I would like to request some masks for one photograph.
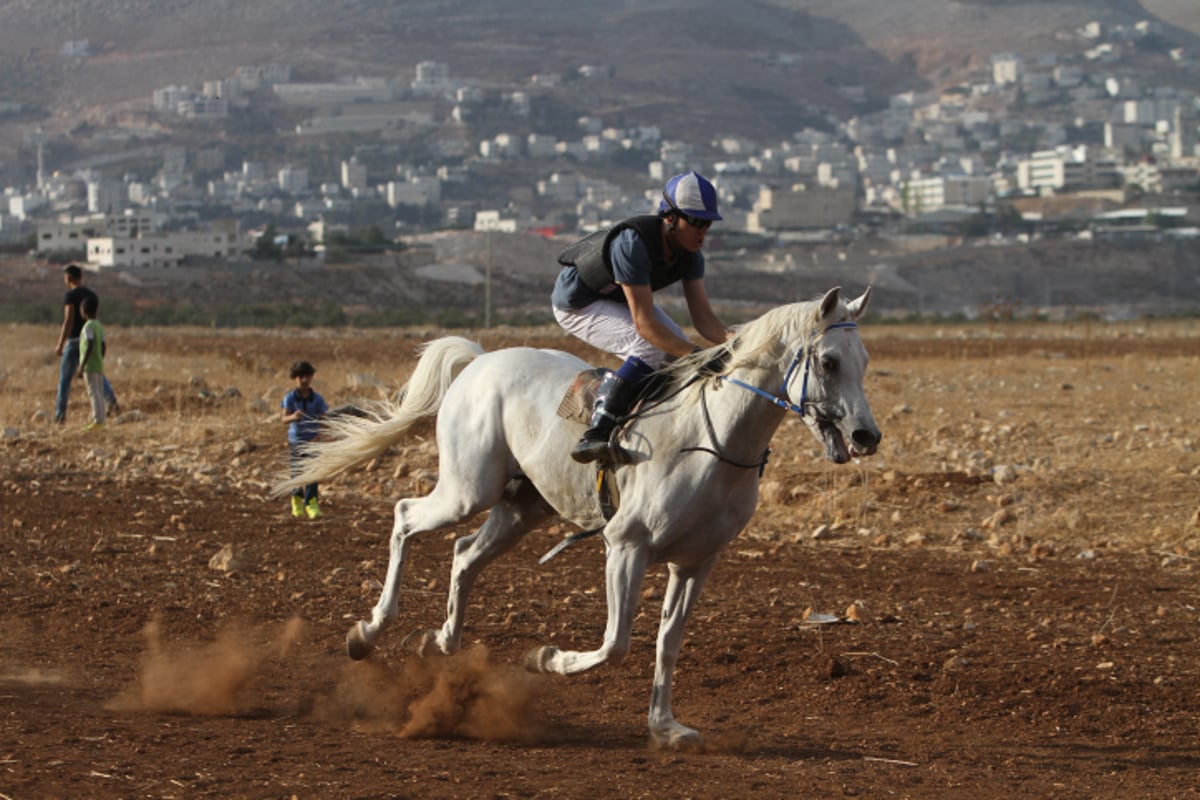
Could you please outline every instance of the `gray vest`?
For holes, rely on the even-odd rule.
[[[597,293],[604,293],[614,285],[614,277],[610,257],[610,243],[622,231],[628,228],[634,229],[646,247],[651,259],[651,289],[655,291],[675,283],[693,266],[695,254],[683,252],[671,263],[666,262],[661,232],[662,218],[656,215],[643,215],[627,219],[606,230],[598,231],[576,242],[561,253],[557,260],[562,265],[575,267],[583,283]]]

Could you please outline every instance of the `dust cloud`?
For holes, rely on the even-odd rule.
[[[479,645],[452,656],[433,656],[406,662],[398,674],[383,664],[370,660],[348,664],[333,694],[317,703],[313,713],[325,719],[371,730],[394,730],[402,738],[458,738],[528,743],[540,741],[548,734],[547,726],[539,711],[541,677],[510,666],[492,665],[487,648]]]
[[[542,741],[549,733],[539,710],[541,677],[511,666],[492,664],[487,648],[479,645],[452,656],[436,655],[404,662],[397,671],[379,661],[348,662],[331,692],[314,700],[310,711],[317,719],[370,731],[392,732],[403,738],[455,738],[528,743]],[[119,712],[144,711],[202,716],[232,716],[248,712],[252,684],[271,660],[285,657],[302,633],[304,623],[297,618],[267,630],[227,629],[207,643],[168,642],[158,619],[150,622],[141,630],[145,643],[137,678],[104,706]]]
[[[229,716],[245,711],[246,690],[267,660],[284,657],[303,631],[303,621],[294,618],[278,626],[265,645],[249,630],[228,630],[221,632],[212,643],[166,645],[159,620],[153,620],[142,629],[145,645],[137,679],[104,707],[116,711],[156,711],[208,716]]]
[[[0,668],[0,683],[8,682],[31,686],[38,685],[62,684],[65,680],[64,674],[58,671],[44,669],[36,667],[14,667],[12,668]]]

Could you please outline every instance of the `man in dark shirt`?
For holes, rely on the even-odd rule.
[[[722,344],[731,334],[712,309],[704,282],[705,261],[701,252],[709,226],[722,218],[718,211],[716,189],[706,178],[693,171],[671,177],[661,197],[657,214],[633,217],[576,243],[558,258],[563,265],[552,293],[552,308],[557,321],[569,333],[624,360],[620,369],[607,375],[598,390],[590,426],[570,455],[578,462],[620,463],[626,456],[610,439],[617,421],[626,414],[649,375],[671,358],[685,356],[697,348],[678,325],[654,300],[654,291],[681,282],[691,320],[698,333],[711,344]]]
[[[85,321],[80,311],[80,305],[86,297],[96,297],[95,293],[82,285],[82,268],[73,262],[64,268],[64,280],[68,288],[63,300],[64,318],[55,352],[61,356],[60,373],[55,410],[55,423],[65,422],[71,382],[79,367],[80,343],[80,334]],[[108,416],[115,416],[120,413],[119,405],[111,386],[105,376],[103,387]]]

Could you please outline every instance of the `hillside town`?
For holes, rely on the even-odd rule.
[[[90,268],[130,270],[227,263],[285,249],[318,261],[362,239],[391,244],[415,233],[446,228],[550,234],[586,232],[653,207],[667,177],[692,168],[711,177],[721,195],[722,230],[775,241],[828,241],[872,233],[899,236],[916,232],[980,238],[1196,236],[1200,214],[1200,56],[1171,45],[1156,22],[1109,28],[1095,22],[1061,33],[1062,53],[1032,57],[997,52],[971,81],[874,99],[863,85],[838,88],[862,112],[844,119],[823,111],[821,121],[774,142],[720,133],[696,141],[666,135],[654,124],[615,126],[599,115],[573,114],[569,125],[538,126],[549,98],[572,95],[574,88],[612,80],[612,67],[582,64],[568,73],[531,75],[523,86],[492,86],[481,76],[457,76],[451,62],[421,62],[410,79],[351,77],[328,83],[300,82],[288,64],[242,66],[222,78],[161,87],[135,108],[125,105],[88,136],[110,142],[113,149],[65,164],[49,163],[44,133],[31,130],[28,151],[36,155],[36,175],[28,184],[4,187],[0,211],[0,243],[27,244],[43,256],[84,260]],[[218,135],[266,118],[287,147],[231,165],[237,151]],[[1162,84],[1143,66],[1151,58],[1185,79]],[[88,41],[65,42],[61,57],[87,64]],[[320,159],[299,157],[314,140],[322,143]],[[793,68],[784,55],[762,55],[781,69]]]

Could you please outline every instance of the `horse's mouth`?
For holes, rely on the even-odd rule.
[[[818,419],[818,426],[819,434],[825,450],[825,457],[832,462],[840,464],[848,462],[852,457],[857,456],[847,445],[845,438],[835,423]]]

